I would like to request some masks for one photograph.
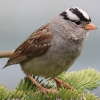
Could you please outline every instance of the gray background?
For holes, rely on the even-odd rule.
[[[51,20],[52,18],[68,8],[73,6],[77,6],[82,8],[84,10],[89,14],[91,18],[93,23],[98,27],[98,30],[92,31],[90,32],[89,36],[85,42],[84,48],[82,53],[81,55],[74,64],[68,71],[76,71],[88,68],[89,67],[95,68],[96,70],[100,71],[100,27],[100,0],[0,0],[0,52],[2,51],[6,51],[13,50],[18,46],[34,31],[41,26],[45,24]],[[0,84],[3,84],[7,86],[9,90],[11,88],[13,89],[17,86],[20,80],[25,76],[18,65],[13,65],[8,67],[3,70],[0,70]],[[6,58],[4,59],[0,59],[0,69],[4,66],[7,60]],[[99,88],[93,91],[96,95],[100,96],[100,90],[99,92],[100,86]]]

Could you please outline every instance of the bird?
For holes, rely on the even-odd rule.
[[[66,83],[61,81],[57,78],[55,77],[57,76],[63,72],[67,71],[76,60],[79,56],[81,53],[83,48],[84,42],[88,35],[90,30],[96,30],[97,28],[91,21],[91,19],[89,15],[83,10],[79,7],[73,6],[64,11],[58,15],[51,19],[51,21],[44,25],[39,28],[35,31],[18,47],[17,48],[8,60],[6,64],[3,68],[4,68],[13,64],[20,64],[22,70],[31,81],[37,85],[37,87],[46,92],[52,91],[54,90],[47,89],[41,86],[31,75],[40,76],[41,76],[48,79],[48,78],[53,79],[55,80],[56,84],[61,85],[67,86],[68,88],[72,89],[72,87]]]

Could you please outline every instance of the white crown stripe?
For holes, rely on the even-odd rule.
[[[67,17],[72,20],[78,20],[76,21],[80,20],[78,16],[73,13],[68,9],[67,11],[66,9],[67,15]]]
[[[69,19],[71,20],[80,21],[81,18],[80,17],[84,16],[82,17],[88,20],[90,19],[90,18],[87,13],[80,8],[74,6],[74,8],[73,6],[71,10],[69,7],[66,11],[67,14],[66,14]],[[80,15],[81,14],[83,15],[79,16],[76,14],[79,13],[80,11]],[[77,10],[77,12],[76,13],[72,11]]]
[[[74,6],[73,8],[77,8],[83,15],[86,19],[89,19],[89,17],[87,13],[80,8]]]

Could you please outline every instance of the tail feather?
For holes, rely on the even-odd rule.
[[[1,69],[3,69],[8,66],[7,64]]]
[[[18,64],[16,63],[7,63],[2,69],[6,68],[6,67],[14,64]]]

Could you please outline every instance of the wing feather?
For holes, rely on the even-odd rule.
[[[33,33],[32,34],[29,38],[25,41],[17,48],[9,59],[7,63],[3,68],[5,68],[5,67],[10,65],[19,63],[26,60],[39,55],[45,52],[46,52],[46,50],[50,47],[50,43],[52,38],[52,36],[48,30],[47,26],[48,24],[45,26],[44,26]]]

